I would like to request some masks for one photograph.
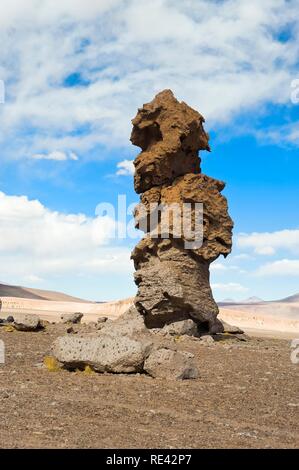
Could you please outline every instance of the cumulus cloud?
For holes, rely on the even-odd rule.
[[[32,158],[38,160],[49,160],[62,161],[71,160],[76,161],[78,160],[78,156],[73,152],[65,153],[67,152],[58,151],[54,151],[47,154],[36,154],[32,155]]]
[[[179,99],[183,99],[201,111],[212,127],[228,122],[241,113],[250,110],[259,111],[266,103],[287,103],[290,99],[290,83],[295,78],[298,59],[297,0],[253,0],[249,2],[230,0],[224,2],[201,0],[188,0],[181,2],[170,0],[105,0],[99,1],[60,0],[54,8],[52,0],[2,0],[0,23],[1,55],[0,78],[5,80],[7,96],[5,105],[1,105],[0,120],[2,154],[9,158],[12,146],[2,147],[6,140],[15,142],[13,154],[19,158],[34,154],[49,154],[59,148],[63,153],[71,149],[89,150],[98,145],[118,146],[127,145],[130,121],[138,106],[152,98],[153,94],[164,88],[172,88]],[[287,30],[289,36],[287,40],[279,40]]]
[[[281,231],[269,232],[254,232],[250,234],[241,233],[237,237],[237,246],[243,249],[248,248],[253,250],[255,254],[264,255],[271,255],[275,254],[279,250],[286,250],[292,253],[297,254],[299,253],[299,229],[286,229]]]
[[[131,273],[130,249],[118,246],[113,239],[113,247],[110,241],[114,238],[116,227],[116,222],[108,216],[100,217],[88,217],[84,214],[66,214],[49,210],[37,200],[30,200],[24,196],[9,196],[0,191],[0,261],[2,269],[1,279],[14,283],[39,282],[43,279],[49,279],[61,276],[68,277],[93,275],[99,275],[105,273]]]
[[[259,267],[256,273],[259,276],[283,276],[281,277],[288,276],[292,276],[299,277],[299,259],[280,259],[282,260],[277,260],[273,262],[267,263]]]
[[[117,169],[116,175],[122,176],[133,175],[135,170],[133,163],[133,160],[126,160],[119,162],[117,165],[118,171]]]

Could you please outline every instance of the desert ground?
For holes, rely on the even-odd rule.
[[[198,340],[182,337],[175,345],[194,354],[200,371],[200,377],[195,380],[178,381],[153,379],[145,375],[102,374],[64,371],[52,372],[43,367],[43,357],[49,352],[51,344],[56,337],[66,332],[67,326],[62,324],[48,324],[43,332],[10,332],[0,329],[0,337],[6,344],[6,364],[0,367],[0,432],[1,446],[7,448],[213,448],[296,448],[299,443],[298,419],[299,413],[298,389],[299,367],[291,362],[289,340],[252,338],[248,341],[222,340],[210,346],[200,344]],[[79,330],[88,330],[89,325],[75,326]]]
[[[284,319],[272,309],[246,306],[230,305],[221,307],[221,318],[244,328],[249,337],[246,342],[224,336],[212,345],[202,344],[198,339],[185,336],[167,339],[178,348],[193,353],[200,372],[199,379],[179,381],[154,379],[144,374],[104,374],[48,370],[43,363],[44,357],[49,354],[54,339],[66,332],[69,326],[59,322],[60,314],[66,311],[84,311],[83,324],[72,326],[76,333],[90,332],[94,327],[92,323],[98,316],[105,315],[112,319],[117,318],[131,303],[133,299],[101,304],[83,302],[78,298],[69,299],[63,298],[48,300],[46,291],[41,299],[2,296],[2,318],[8,305],[16,316],[27,311],[38,313],[46,321],[45,329],[37,332],[22,332],[0,327],[0,340],[4,340],[6,351],[6,363],[0,366],[0,432],[1,446],[7,448],[238,448],[296,448],[299,444],[298,418],[299,414],[298,388],[299,364],[293,364],[290,357],[290,338],[299,336],[298,320],[286,308]]]

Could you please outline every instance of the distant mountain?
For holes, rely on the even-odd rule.
[[[264,302],[264,300],[256,296],[253,296],[246,299],[239,301],[237,301],[231,298],[227,298],[222,301],[218,302],[217,302],[219,306],[240,305],[250,305],[259,304]]]
[[[239,302],[240,303],[245,304],[243,303],[252,304],[257,303],[264,302],[264,300],[256,296],[252,296]]]
[[[72,302],[86,302],[88,301],[62,293],[54,291],[45,290],[29,288],[20,286],[16,286],[4,284],[0,284],[0,297],[12,297],[28,299],[37,300],[63,301]]]
[[[292,303],[299,302],[299,293],[294,295],[293,295],[280,300],[280,302]]]

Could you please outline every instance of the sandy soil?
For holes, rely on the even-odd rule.
[[[0,337],[6,344],[6,365],[0,365],[0,433],[1,447],[75,448],[125,448],[209,448],[213,447],[254,448],[280,447],[293,448],[299,445],[298,419],[299,415],[298,386],[299,366],[291,363],[289,341],[254,338],[247,342],[221,341],[210,347],[188,338],[176,342],[177,347],[194,353],[200,370],[200,379],[180,382],[153,379],[145,375],[85,374],[81,372],[50,372],[40,366],[54,338],[66,331],[65,324],[47,325],[46,330],[37,333],[7,332],[0,327]],[[85,331],[92,326],[75,326]]]

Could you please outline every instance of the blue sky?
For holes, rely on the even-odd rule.
[[[125,194],[129,204],[139,199],[134,193],[131,161],[139,151],[130,144],[131,119],[142,104],[151,100],[158,91],[170,87],[179,99],[185,101],[206,117],[205,129],[210,133],[212,153],[202,152],[202,172],[226,182],[225,194],[235,223],[233,253],[226,259],[220,258],[210,267],[213,289],[216,299],[231,297],[239,299],[254,295],[267,299],[284,297],[299,291],[299,187],[298,182],[299,104],[291,101],[292,81],[299,79],[298,54],[299,22],[295,20],[298,5],[296,1],[271,0],[246,2],[230,0],[221,2],[190,0],[182,2],[162,0],[92,1],[62,0],[55,6],[48,0],[37,6],[33,0],[3,0],[0,6],[0,34],[1,44],[0,77],[6,84],[5,104],[0,104],[0,282],[60,290],[90,299],[105,300],[126,297],[135,293],[130,252],[137,240],[113,238],[114,221],[95,216],[96,205],[102,202],[116,203],[119,194]]]

